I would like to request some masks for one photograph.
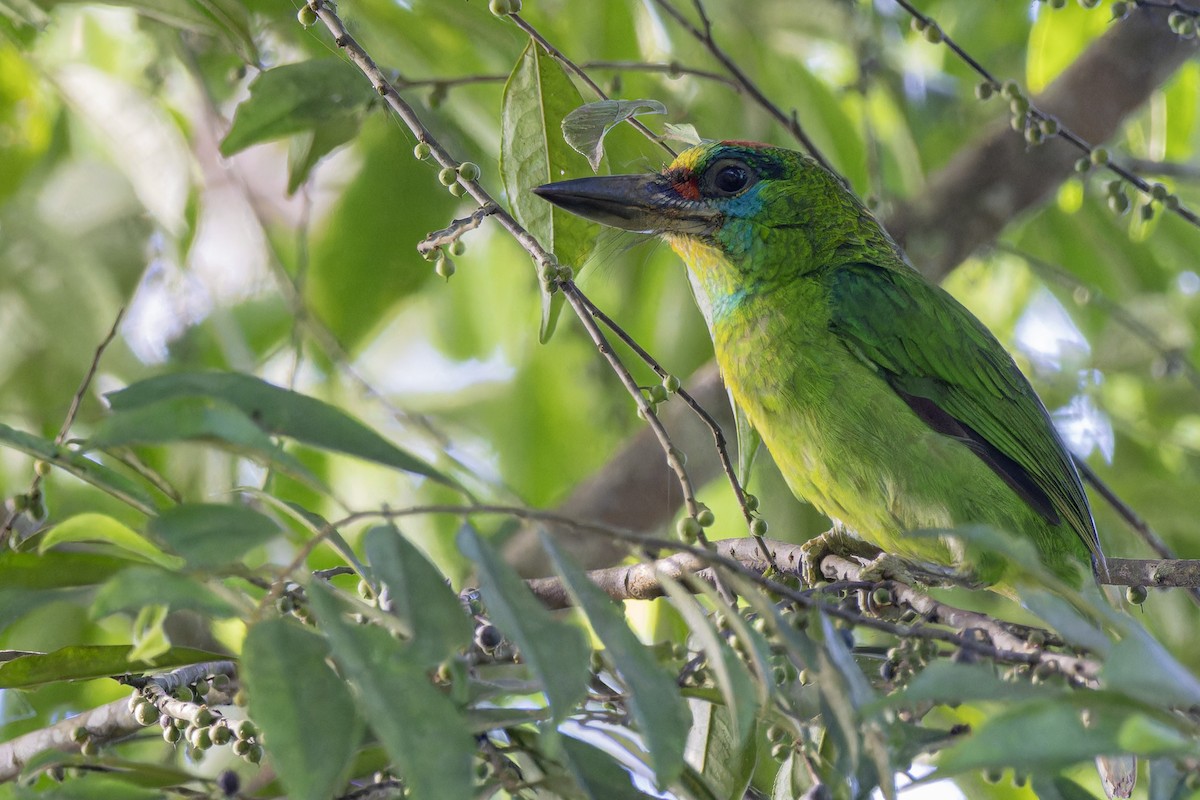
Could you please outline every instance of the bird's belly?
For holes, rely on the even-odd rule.
[[[876,373],[836,342],[796,342],[793,337],[785,348],[765,341],[748,349],[733,341],[717,351],[728,387],[761,436],[793,492],[889,552],[949,564],[961,563],[961,554],[953,539],[904,536],[908,532],[924,529],[948,529],[973,522],[1006,526],[1030,523],[1019,510],[1020,520],[997,518],[994,508],[1012,509],[1015,496],[979,458],[960,442],[932,431]],[[751,350],[762,355],[757,358],[746,356]]]

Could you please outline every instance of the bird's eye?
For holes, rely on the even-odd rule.
[[[739,162],[719,164],[710,171],[710,185],[715,194],[730,196],[736,195],[745,190],[753,181],[754,176],[750,169],[744,164]]]

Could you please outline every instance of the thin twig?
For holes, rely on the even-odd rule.
[[[846,180],[830,163],[804,130],[795,111],[789,116],[766,96],[758,86],[716,42],[713,36],[711,22],[699,0],[695,0],[694,4],[701,19],[701,27],[697,26],[690,21],[668,0],[654,0],[654,2],[690,35],[706,47],[713,56],[729,73],[751,98],[780,123],[805,149],[819,164],[846,184]]]
[[[496,212],[498,206],[492,205],[478,208],[466,218],[454,220],[448,227],[428,234],[417,246],[418,252],[425,256],[443,246],[452,244],[456,241],[465,233],[478,227],[486,217]]]

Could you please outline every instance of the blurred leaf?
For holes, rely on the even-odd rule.
[[[413,659],[414,653],[381,628],[351,625],[344,618],[332,590],[317,581],[310,588],[311,602],[331,643],[335,659],[348,681],[357,687],[361,710],[389,754],[399,764],[406,783],[415,797],[451,800],[469,800],[473,797],[471,765],[477,746],[458,710],[449,698],[430,684],[426,665]]]
[[[756,738],[745,734],[745,722],[735,720],[729,706],[697,700],[688,700],[692,711],[692,725],[688,735],[686,754],[689,763],[696,766],[708,787],[719,798],[738,798],[744,796],[752,778],[757,755]]]
[[[132,643],[128,656],[130,660],[151,663],[170,650],[171,642],[165,628],[165,624],[169,610],[165,604],[152,602],[139,608],[131,627]]]
[[[338,144],[348,140],[356,133],[363,114],[376,97],[370,85],[357,68],[339,58],[323,58],[279,66],[260,73],[250,84],[250,97],[237,106],[232,126],[220,145],[221,154],[228,157],[252,145],[292,135],[324,129],[328,132],[350,132]]]
[[[379,526],[369,531],[364,538],[365,552],[375,576],[387,591],[391,603],[390,611],[409,627],[409,659],[429,669],[472,643],[473,626],[459,598],[447,584],[445,578],[425,556],[393,526]]]
[[[600,589],[543,533],[542,543],[554,562],[555,567],[576,602],[583,610],[597,635],[606,647],[605,655],[610,658],[628,692],[628,700],[650,756],[658,787],[664,790],[678,778],[683,768],[683,752],[690,720],[687,708],[681,697],[675,679],[657,662],[648,648],[640,642],[626,622],[622,607],[616,604]]]
[[[25,790],[9,796],[23,798],[35,797],[50,800],[159,800],[169,797],[163,791],[138,785],[136,773],[122,775],[114,773],[91,773],[82,770],[80,775],[47,790],[36,792]]]
[[[559,123],[581,104],[582,98],[561,66],[531,39],[505,85],[501,118],[501,175],[512,212],[522,225],[563,263],[579,270],[584,264],[591,250],[594,228],[581,218],[556,208],[528,192],[532,187],[578,175],[578,159],[559,132]],[[552,336],[563,301],[562,294],[551,295],[543,282],[542,317],[539,338],[544,343]]]
[[[184,559],[189,569],[214,569],[238,563],[246,553],[278,536],[281,532],[278,524],[268,516],[242,505],[186,503],[168,509],[149,521],[147,532]]]
[[[165,553],[143,536],[117,520],[104,514],[86,512],[69,518],[51,528],[39,543],[39,552],[44,553],[59,544],[81,542],[102,542],[149,562],[170,569],[176,569],[182,565],[182,559]]]
[[[0,553],[0,573],[3,577],[3,589],[39,589],[94,585],[102,583],[131,564],[130,560],[122,557],[93,553],[58,551],[35,553],[7,551]]]
[[[150,495],[144,490],[122,475],[78,453],[56,445],[52,441],[19,431],[0,423],[0,443],[21,451],[52,464],[146,513],[153,513],[156,506]]]
[[[146,566],[134,566],[126,569],[111,578],[99,588],[90,610],[91,614],[97,618],[121,612],[138,612],[142,607],[159,604],[170,610],[188,609],[211,617],[226,618],[236,616],[237,612],[229,603],[201,584],[177,573]]]
[[[1032,783],[1033,790],[1039,800],[1096,800],[1094,795],[1075,782],[1062,776],[1034,776]]]
[[[632,784],[630,775],[612,756],[590,743],[566,736],[561,739],[563,760],[588,800],[650,800],[650,796],[638,791]]]
[[[520,578],[470,526],[463,526],[457,538],[459,549],[476,567],[486,608],[496,626],[519,647],[522,658],[543,685],[555,723],[565,720],[586,692],[591,652],[581,631],[572,625],[556,620],[538,601]]]
[[[1124,637],[1114,645],[1102,668],[1101,677],[1106,688],[1121,692],[1156,706],[1169,705],[1188,707],[1200,704],[1200,681],[1178,661],[1140,625],[1130,622]]]
[[[268,619],[251,627],[244,643],[241,662],[241,675],[246,684],[250,700],[250,715],[265,733],[265,745],[290,798],[301,800],[326,800],[338,793],[360,739],[363,727],[346,684],[328,665],[329,647],[317,634],[285,619]]]
[[[210,398],[235,407],[263,434],[287,436],[312,446],[335,451],[428,477],[452,487],[457,486],[455,482],[428,464],[389,442],[376,432],[339,409],[320,400],[278,387],[250,375],[212,372],[208,373],[176,373],[149,378],[106,396],[115,412],[126,413],[152,408],[157,402],[170,399],[194,402],[195,397]],[[243,437],[249,442],[261,442],[238,421],[229,420],[234,435]],[[296,464],[302,474],[308,472],[289,456],[284,462]],[[173,420],[186,430],[188,419]],[[227,421],[223,417],[213,422]]]
[[[113,403],[114,413],[99,424],[85,444],[88,449],[114,448],[145,444],[160,444],[192,440],[203,441],[274,466],[298,479],[320,486],[320,482],[298,461],[273,441],[254,420],[233,403],[197,393],[190,396],[182,395],[137,405]]]
[[[1036,14],[1029,38],[1029,45],[1027,49],[1026,88],[1030,94],[1040,93],[1098,37],[1110,27],[1112,21],[1103,14],[1097,14],[1088,9],[1073,3],[1067,3],[1064,7]]]
[[[902,689],[878,699],[866,711],[873,712],[882,707],[915,706],[927,702],[942,704],[985,701],[1021,701],[1035,697],[1062,692],[1044,684],[1006,681],[997,675],[993,665],[989,663],[968,664],[939,659],[925,667]]]
[[[131,8],[142,15],[172,27],[204,34],[220,36],[231,45],[240,58],[248,64],[259,63],[259,54],[254,41],[249,15],[244,5],[234,0],[104,0],[103,5]],[[52,0],[50,4],[67,3],[75,0]]]
[[[354,138],[361,128],[362,118],[358,115],[315,123],[313,129],[296,135],[293,139],[289,149],[287,194],[292,195],[307,181],[312,171],[321,158]]]
[[[715,743],[720,748],[741,753],[754,730],[753,721],[759,705],[756,685],[750,674],[747,666],[731,649],[692,594],[678,582],[662,575],[663,588],[675,607],[687,623],[692,635],[705,654],[707,667],[712,670],[730,716],[716,724],[719,736]],[[736,740],[726,744],[724,728],[728,728]],[[701,752],[707,752],[709,730],[699,742],[705,749]],[[693,752],[693,736],[689,735],[689,752]],[[693,718],[698,713],[693,704]],[[695,764],[703,761],[691,760]]]
[[[658,100],[599,100],[579,106],[564,117],[561,123],[563,138],[571,148],[586,157],[593,171],[597,173],[604,155],[603,140],[612,129],[624,121],[640,115],[655,114],[667,114],[667,107]],[[693,126],[691,133],[696,133]]]
[[[23,656],[0,664],[0,689],[26,688],[63,681],[85,680],[152,671],[159,671],[192,664],[224,659],[222,655],[186,647],[171,648],[150,662],[130,659],[130,647],[123,645],[80,645],[61,648],[50,653]]]

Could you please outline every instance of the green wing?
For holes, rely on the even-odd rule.
[[[832,328],[855,354],[873,366],[931,428],[963,441],[1050,524],[1065,522],[1081,537],[1098,563],[1103,559],[1088,503],[1078,474],[1042,403],[1006,351],[976,318],[948,294],[909,269],[888,269],[869,264],[855,264],[838,268],[831,274]]]

